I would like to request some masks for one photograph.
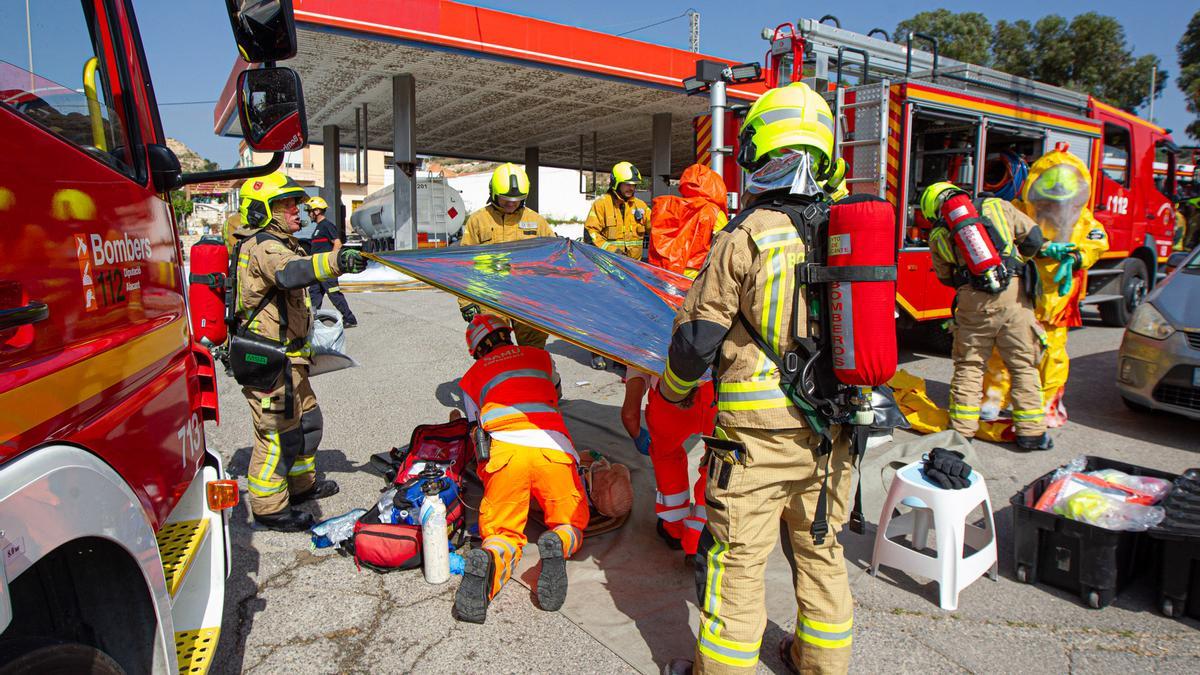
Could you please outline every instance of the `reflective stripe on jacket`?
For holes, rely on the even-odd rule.
[[[627,201],[619,199],[611,190],[595,200],[585,222],[585,227],[592,243],[601,248],[633,258],[640,259],[643,247],[643,240],[651,215],[649,207],[641,199],[634,197]]]
[[[478,421],[494,440],[491,457],[486,468],[492,472],[507,463],[509,453],[517,447],[542,449],[551,461],[560,463],[577,462],[578,458],[558,406],[558,395],[552,361],[549,353],[542,349],[509,345],[497,348],[479,360],[469,369],[460,382],[463,395],[468,399],[468,417],[474,417],[477,411]]]

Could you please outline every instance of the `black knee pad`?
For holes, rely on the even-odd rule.
[[[298,426],[288,431],[279,433],[280,455],[280,468],[277,472],[281,475],[286,475],[293,465],[296,459],[304,450],[305,442],[305,436],[302,427]]]
[[[301,419],[300,429],[303,435],[303,440],[304,454],[309,455],[313,454],[317,449],[323,436],[323,416],[318,405],[311,410],[303,413]]]

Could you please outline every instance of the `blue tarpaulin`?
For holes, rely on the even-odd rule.
[[[547,237],[509,243],[366,254],[371,258],[433,286],[635,368],[657,374],[663,371],[674,316],[692,282],[684,276],[568,239]]]

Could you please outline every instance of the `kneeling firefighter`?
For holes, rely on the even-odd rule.
[[[1061,144],[1035,162],[1015,206],[1038,223],[1048,242],[1044,255],[1034,259],[1037,274],[1035,315],[1047,335],[1047,349],[1039,364],[1042,397],[1048,427],[1059,427],[1066,423],[1067,413],[1062,400],[1069,371],[1069,360],[1066,349],[1068,329],[1082,325],[1079,305],[1086,291],[1087,272],[1110,247],[1106,230],[1087,206],[1091,193],[1091,184],[1086,165],[1069,151],[1065,143]],[[1009,394],[1002,360],[993,352],[984,386],[985,393],[1003,407]]]
[[[852,604],[842,551],[835,535],[847,519],[853,453],[864,448],[872,421],[871,388],[885,383],[896,368],[894,317],[895,255],[894,210],[885,200],[858,194],[831,205],[829,196],[839,188],[845,164],[833,160],[833,117],[825,100],[801,82],[768,91],[748,110],[740,140],[739,164],[748,172],[747,208],[723,229],[677,315],[659,392],[670,402],[686,402],[716,361],[717,429],[707,444],[706,526],[699,543],[695,565],[701,616],[694,667],[696,672],[747,672],[755,670],[766,621],[763,584],[766,559],[779,540],[780,519],[790,547],[799,609],[795,634],[781,643],[782,656],[791,669],[846,673],[851,655]],[[679,659],[668,664],[668,672],[689,672],[691,663]]]
[[[478,474],[485,488],[477,519],[483,547],[466,552],[463,579],[455,595],[454,614],[461,621],[484,624],[490,601],[509,580],[521,557],[531,496],[541,506],[547,528],[537,541],[541,562],[536,589],[540,609],[556,612],[564,602],[567,590],[566,561],[580,549],[590,513],[577,467],[579,460],[558,405],[561,387],[549,351],[528,346],[514,346],[511,341],[512,328],[499,317],[480,313],[470,320],[466,335],[468,350],[475,362],[460,381],[467,420],[478,423],[475,431]]]
[[[924,216],[934,224],[929,239],[935,275],[943,284],[957,288],[953,306],[954,328],[953,360],[954,370],[951,383],[949,416],[951,427],[969,439],[975,438],[980,422],[984,365],[995,347],[1012,375],[1013,419],[1018,447],[1028,450],[1049,450],[1054,446],[1046,431],[1037,363],[1045,336],[1035,317],[1027,284],[1033,281],[1036,273],[1026,271],[1026,260],[1050,251],[1040,226],[1006,200],[987,198],[972,201],[968,193],[949,182],[931,184],[922,194],[919,205]]]
[[[464,225],[461,245],[466,246],[520,241],[536,237],[552,237],[556,234],[545,218],[525,205],[530,191],[530,179],[523,168],[506,162],[495,169],[489,183],[489,199],[486,205],[469,216]],[[548,337],[546,333],[520,322],[512,321],[517,343],[523,346],[545,347]],[[481,312],[480,306],[468,300],[460,300],[459,305],[464,321],[469,322],[473,316]]]
[[[306,256],[293,233],[300,229],[299,202],[308,197],[300,186],[284,173],[248,179],[239,190],[242,227],[234,233],[237,240],[230,265],[225,318],[230,328],[230,359],[233,372],[252,411],[255,440],[247,476],[253,520],[270,529],[281,531],[305,531],[315,523],[312,515],[289,505],[336,494],[339,486],[332,480],[316,481],[315,454],[322,436],[323,419],[308,378],[311,353],[309,338],[312,317],[308,287],[315,283],[332,281],[344,273],[361,272],[367,263],[358,251],[343,247],[339,252]]]

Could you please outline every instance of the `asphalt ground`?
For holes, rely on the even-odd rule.
[[[1200,437],[1197,423],[1167,415],[1134,413],[1122,405],[1114,384],[1121,330],[1092,325],[1070,333],[1071,377],[1066,398],[1070,425],[1055,432],[1055,450],[1025,455],[1008,446],[976,443],[985,460],[1000,549],[1000,580],[980,579],[962,592],[956,613],[940,610],[936,584],[884,569],[876,579],[864,573],[871,555],[872,537],[841,533],[856,604],[853,672],[1046,672],[1115,673],[1156,671],[1195,672],[1200,654],[1200,621],[1167,619],[1156,612],[1157,594],[1149,582],[1136,583],[1105,610],[1087,609],[1075,594],[1014,581],[1010,496],[1037,477],[1081,454],[1097,455],[1172,472],[1200,465]],[[213,672],[615,673],[638,670],[561,614],[537,610],[526,587],[513,583],[494,600],[485,626],[459,624],[450,615],[457,578],[437,587],[427,584],[418,570],[383,575],[356,569],[353,560],[310,548],[306,535],[273,533],[251,526],[245,494],[232,515],[233,569],[228,581],[224,623]],[[452,297],[433,290],[349,294],[361,326],[348,332],[348,350],[361,367],[313,378],[326,427],[317,462],[320,473],[341,483],[340,494],[307,507],[321,518],[371,506],[383,481],[369,466],[369,455],[406,443],[414,425],[444,420],[455,402],[456,380],[470,365],[463,342],[464,327]],[[548,346],[562,375],[565,398],[594,402],[595,422],[617,428],[622,389],[617,374],[590,370],[583,350],[553,338]],[[244,483],[252,439],[249,411],[236,383],[220,376],[222,424],[208,427],[208,445],[224,454],[229,472]],[[915,348],[903,349],[900,366],[927,379],[931,395],[944,405],[952,369],[948,358]],[[760,672],[785,672],[776,655],[776,643],[794,627],[794,616],[772,616],[764,637]]]

